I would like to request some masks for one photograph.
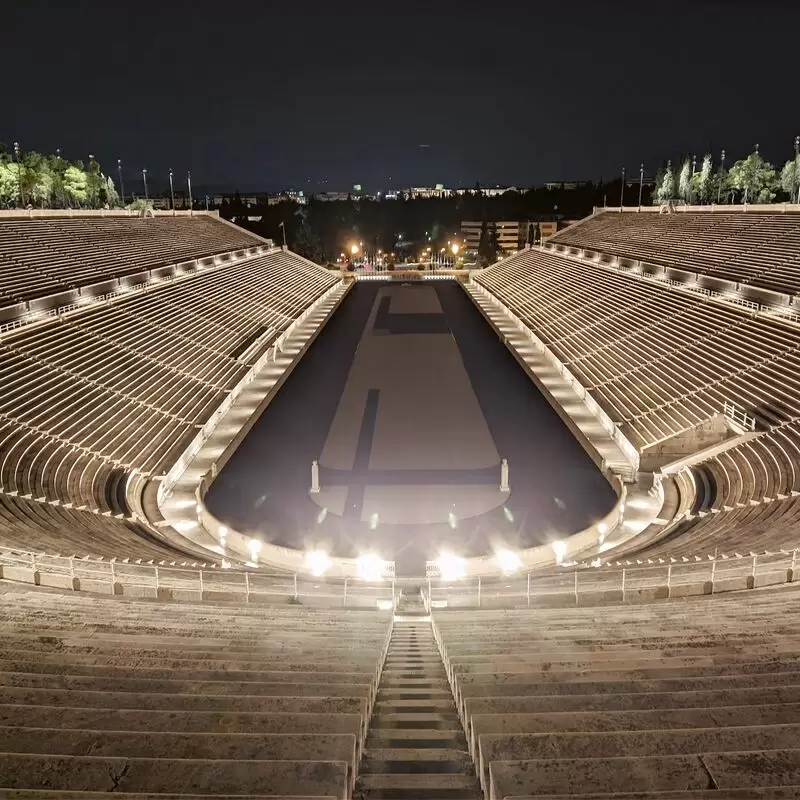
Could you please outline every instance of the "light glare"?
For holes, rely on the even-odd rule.
[[[465,576],[466,566],[466,562],[464,558],[448,553],[441,553],[437,561],[441,578],[448,581],[461,579]]]
[[[309,551],[305,557],[305,562],[306,566],[313,576],[319,577],[325,573],[330,566],[330,559],[326,553],[322,551]]]
[[[356,562],[359,577],[368,581],[377,581],[382,579],[383,575],[385,562],[375,554],[366,554],[359,557]]]
[[[522,565],[522,561],[520,555],[516,552],[505,548],[501,548],[495,553],[495,557],[504,574],[510,574],[519,570]]]

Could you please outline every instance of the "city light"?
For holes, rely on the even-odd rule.
[[[464,578],[466,569],[466,562],[464,558],[448,553],[441,553],[436,563],[439,568],[441,578],[447,581],[458,580]]]
[[[323,551],[309,551],[305,557],[305,562],[306,568],[310,571],[313,576],[318,577],[322,576],[328,569],[331,563],[329,556]]]
[[[357,569],[359,577],[368,581],[377,581],[382,579],[383,575],[385,562],[380,557],[375,554],[366,554],[359,557],[356,561]]]
[[[459,253],[460,248],[458,244],[454,242],[454,243],[451,244],[450,248],[453,255],[455,256]]]
[[[350,251],[352,255],[357,255],[359,251],[359,245],[355,243],[353,243],[350,248]]]
[[[505,548],[501,548],[495,552],[495,557],[500,567],[505,574],[510,574],[519,570],[522,565],[522,560],[519,553]]]

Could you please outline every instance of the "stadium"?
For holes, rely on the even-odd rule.
[[[420,798],[593,798],[687,800],[800,797],[798,640],[794,622],[800,481],[800,205],[608,207],[484,269],[429,269],[360,274],[326,268],[208,212],[0,210],[0,589],[2,600],[0,798],[93,798],[110,791],[128,798]]]

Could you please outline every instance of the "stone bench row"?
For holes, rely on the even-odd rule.
[[[0,753],[0,786],[4,789],[23,789],[60,787],[58,793],[52,796],[64,798],[65,792],[170,793],[181,795],[188,793],[246,795],[271,795],[286,799],[304,796],[331,797],[337,800],[347,800],[351,789],[349,764],[344,760],[312,761],[292,760],[272,761],[247,758],[243,760],[99,757],[40,754]]]

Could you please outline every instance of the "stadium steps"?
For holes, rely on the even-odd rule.
[[[433,635],[429,618],[419,615],[411,602],[407,616],[396,618],[382,674],[354,796],[358,800],[475,800],[482,796],[444,669]]]

